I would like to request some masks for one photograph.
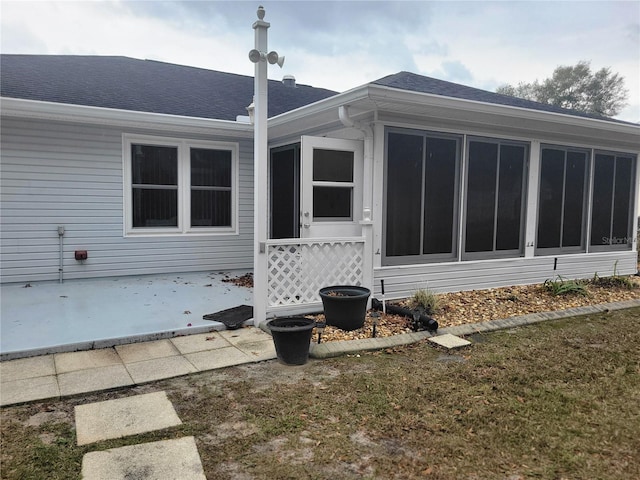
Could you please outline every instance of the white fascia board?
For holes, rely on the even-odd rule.
[[[25,118],[61,121],[65,122],[134,128],[146,128],[155,130],[223,135],[229,137],[238,137],[251,138],[253,134],[253,125],[241,122],[172,115],[116,109],[49,102],[1,97],[0,102],[0,110],[3,116]]]
[[[289,124],[298,124],[301,122],[305,123],[307,119],[330,112],[335,115],[336,120],[338,120],[337,108],[344,105],[348,105],[360,103],[368,99],[368,86],[365,85],[316,102],[281,114],[271,118],[268,121],[269,127],[278,127]],[[375,109],[375,105],[371,104],[370,107]]]
[[[436,106],[471,112],[486,113],[500,116],[540,121],[550,123],[603,130],[625,134],[634,135],[640,135],[640,125],[577,116],[561,113],[536,110],[520,107],[490,103],[426,93],[409,91],[380,85],[370,84],[368,97],[375,103],[382,101],[414,105],[419,102],[427,106]]]
[[[560,133],[564,129],[572,129],[569,133],[574,134],[582,129],[583,133],[589,136],[592,132],[613,133],[626,136],[630,144],[637,144],[640,149],[640,125],[577,116],[561,113],[543,111],[511,106],[405,90],[373,84],[367,84],[269,119],[269,127],[277,136],[283,132],[294,129],[298,130],[338,121],[337,108],[343,105],[351,105],[353,114],[376,110],[395,111],[403,115],[403,105],[415,108],[425,107],[423,112],[417,115],[427,115],[429,107],[438,108],[442,113],[447,110],[471,114],[475,113],[493,116],[499,118],[530,121],[529,128],[523,126],[523,130],[527,130],[538,121],[539,126],[545,125]],[[397,110],[388,104],[394,104],[398,106]],[[468,117],[469,121],[473,122],[473,117]]]

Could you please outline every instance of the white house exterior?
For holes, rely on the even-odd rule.
[[[340,283],[360,283],[378,293],[384,279],[387,298],[401,298],[424,286],[438,292],[537,283],[553,277],[577,278],[636,273],[640,126],[586,115],[402,72],[341,94],[305,88],[270,90],[270,105],[284,105],[268,116],[269,161],[267,178],[253,178],[253,126],[244,119],[228,118],[202,117],[148,110],[91,104],[61,95],[47,99],[4,87],[12,65],[3,61],[1,182],[2,186],[2,282],[58,281],[62,247],[62,275],[67,279],[157,273],[253,268],[254,181],[269,185],[265,212],[270,237],[257,245],[269,281],[262,293],[267,299],[267,316],[318,309],[318,287]],[[287,94],[294,91],[303,96],[287,106]],[[75,251],[87,250],[87,260],[75,260]]]

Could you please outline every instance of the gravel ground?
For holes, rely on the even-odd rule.
[[[519,286],[439,294],[440,311],[432,317],[438,321],[439,328],[506,318],[533,313],[561,310],[571,308],[640,298],[640,276],[627,277],[636,285],[633,289],[621,287],[603,287],[590,284],[586,286],[588,295],[573,294],[555,297],[540,285]],[[363,328],[348,332],[329,326],[322,332],[321,342],[372,338],[373,319],[369,310]],[[403,317],[395,315],[381,315],[377,320],[376,336],[384,337],[411,332],[409,322]],[[316,320],[323,321],[323,315],[316,315]],[[314,331],[313,342],[317,341],[317,331]]]

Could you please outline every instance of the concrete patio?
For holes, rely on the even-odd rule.
[[[38,282],[2,285],[0,289],[1,306],[0,311],[1,328],[0,359],[5,360],[38,355],[110,347],[115,345],[223,329],[223,324],[202,319],[203,315],[242,305],[252,305],[252,290],[222,280],[242,276],[246,271],[211,272],[170,275],[155,275],[82,280],[67,280],[63,283],[51,282]]]

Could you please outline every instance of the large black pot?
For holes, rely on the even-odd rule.
[[[312,331],[315,326],[315,321],[304,317],[285,317],[269,320],[267,325],[271,332],[278,360],[285,364],[292,365],[304,365],[308,360]]]
[[[363,327],[365,321],[368,299],[371,293],[368,288],[357,286],[331,286],[320,289],[319,293],[323,303],[324,313],[327,324],[334,326],[346,331],[355,330]]]

